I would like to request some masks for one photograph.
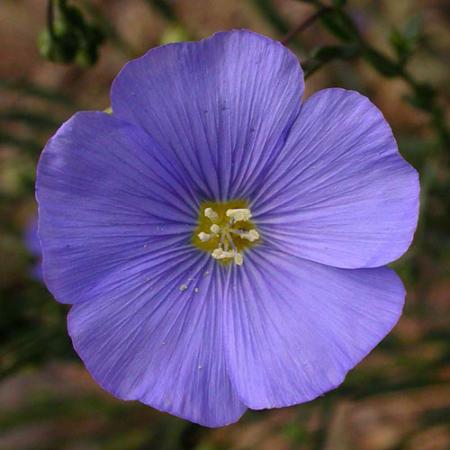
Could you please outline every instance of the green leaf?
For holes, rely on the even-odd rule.
[[[387,77],[393,77],[398,76],[402,74],[402,68],[400,64],[395,63],[378,51],[372,48],[365,48],[362,55],[364,59],[372,65],[378,72]]]
[[[423,19],[421,15],[417,13],[417,15],[410,17],[407,22],[405,26],[404,33],[405,38],[411,41],[416,41],[422,36],[423,32]]]
[[[49,19],[48,27],[39,35],[38,42],[38,47],[42,56],[50,61],[62,63],[72,63],[74,62],[83,67],[91,66],[98,60],[98,49],[104,40],[105,35],[101,28],[95,24],[88,23],[80,11],[76,7],[67,5],[66,1],[59,0],[56,5],[52,4],[56,11],[52,10]]]
[[[333,59],[348,59],[354,57],[358,54],[360,50],[358,44],[346,44],[348,45],[334,46],[326,46],[320,47],[314,50],[312,55],[314,58],[324,62],[329,61]]]
[[[356,26],[352,20],[342,11],[340,9],[330,8],[320,15],[320,19],[323,24],[331,33],[340,38],[346,41],[360,41],[360,35],[358,30]]]
[[[398,59],[400,65],[404,66],[408,61],[416,49],[418,41],[421,39],[422,33],[422,19],[420,15],[417,15],[410,18],[402,31],[397,28],[393,28],[389,36],[389,40],[397,55]]]
[[[357,56],[361,50],[359,45],[351,43],[340,46],[327,46],[316,48],[312,53],[312,58],[302,63],[305,74],[305,78],[307,78],[313,74],[317,70],[325,64],[336,59],[344,59],[342,60],[350,59]]]
[[[426,83],[421,83],[415,86],[415,91],[410,95],[405,96],[406,101],[416,108],[429,112],[433,109],[436,95],[436,90],[430,85]]]

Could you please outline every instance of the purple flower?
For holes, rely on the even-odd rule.
[[[81,111],[64,124],[46,146],[39,164],[37,183],[45,281],[58,302],[72,304],[67,323],[75,349],[96,381],[119,399],[136,400],[206,426],[219,426],[235,422],[247,410],[287,406],[308,401],[341,384],[347,372],[369,353],[392,328],[401,314],[405,291],[395,272],[383,266],[401,256],[411,243],[418,215],[418,177],[414,169],[400,157],[392,132],[379,110],[365,96],[341,89],[325,89],[301,104],[304,82],[298,59],[279,43],[246,30],[220,33],[200,42],[175,44],[156,48],[125,66],[113,83],[111,97],[113,114]]]
[[[42,261],[41,263],[42,255],[41,246],[38,234],[38,216],[34,215],[28,223],[25,232],[24,239],[25,245],[29,253],[34,257],[36,262],[33,266],[29,272],[32,278],[42,282],[43,277],[42,272]]]

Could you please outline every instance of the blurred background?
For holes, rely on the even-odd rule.
[[[117,450],[140,449],[257,450],[439,450],[450,449],[450,204],[448,108],[449,95],[450,3],[444,0],[351,0],[347,1],[251,0],[0,0],[0,449]],[[307,74],[306,96],[322,88],[335,86],[364,92],[383,111],[397,138],[402,155],[420,172],[422,192],[420,222],[412,248],[393,266],[400,274],[409,292],[404,315],[390,336],[353,370],[340,388],[310,403],[279,410],[248,412],[239,423],[213,431],[164,414],[135,402],[120,402],[96,386],[73,351],[65,327],[66,307],[55,302],[40,280],[37,242],[34,229],[36,206],[34,198],[35,164],[46,141],[65,120],[78,110],[108,108],[110,83],[125,62],[162,43],[206,37],[217,30],[245,27],[283,41],[298,55]]]

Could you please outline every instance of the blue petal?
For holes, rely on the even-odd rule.
[[[261,180],[261,189],[253,200],[252,210],[262,232],[272,244],[281,250],[307,259],[337,267],[346,268],[377,267],[384,265],[400,257],[410,245],[417,224],[419,199],[419,186],[417,173],[400,155],[391,130],[381,113],[368,99],[355,92],[338,89],[328,89],[319,92],[306,101],[291,131],[285,147],[274,164]]]
[[[132,125],[123,123],[105,113],[79,113],[63,125],[47,145],[40,159],[37,176],[37,197],[39,204],[39,232],[42,244],[44,279],[57,300],[66,304],[88,301],[115,291],[124,294],[129,278],[153,276],[160,271],[160,263],[193,251],[190,241],[197,217],[198,205],[183,177],[183,172],[175,161],[167,161],[164,154],[146,133]]]
[[[86,302],[72,306],[68,320],[69,330],[75,349],[96,381],[105,389],[122,399],[137,400],[156,408],[206,426],[222,426],[236,421],[247,410],[236,394],[229,378],[224,347],[225,325],[223,314],[223,269],[208,257],[197,252],[186,259],[180,258],[177,264],[164,264],[165,272],[139,287],[129,287],[126,293],[115,292],[107,293],[95,302]]]
[[[232,382],[244,404],[253,409],[269,408],[287,406],[311,400],[341,384],[347,373],[379,343],[392,328],[400,317],[404,301],[405,292],[401,282],[394,272],[387,268],[348,270],[333,268],[274,251],[262,245],[256,249],[249,251],[242,267],[230,273],[228,289],[224,291],[227,312],[226,319],[229,326],[227,337],[227,352]]]
[[[152,135],[160,145],[184,166],[200,196],[204,198],[219,200],[248,196],[254,188],[257,180],[268,167],[285,140],[287,133],[298,114],[303,88],[302,71],[295,56],[278,42],[248,31],[233,31],[216,34],[200,42],[173,44],[153,49],[142,57],[127,64],[114,81],[111,97],[114,114],[121,119],[140,125]]]

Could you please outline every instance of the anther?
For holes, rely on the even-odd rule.
[[[213,258],[218,260],[221,259],[234,258],[235,256],[235,252],[233,251],[226,251],[220,248],[216,248],[218,249],[213,250],[212,255]]]
[[[217,234],[220,232],[220,228],[217,224],[213,224],[212,226],[211,224],[210,230],[212,233]]]
[[[247,232],[242,233],[241,236],[244,239],[246,239],[250,241],[251,242],[253,242],[259,239],[260,235],[259,234],[255,229],[252,229]]]
[[[236,264],[240,266],[243,264],[243,258],[242,254],[238,253],[235,253],[234,258],[234,260],[235,264]]]
[[[204,212],[205,216],[211,220],[211,221],[215,221],[218,219],[218,215],[212,208],[208,207],[209,208],[206,208]]]
[[[207,233],[203,232],[199,232],[197,236],[202,242],[206,242],[210,240],[211,237],[212,236]]]
[[[226,212],[226,216],[231,218],[233,222],[243,221],[247,221],[252,217],[251,213],[249,209],[244,208],[242,209],[228,209]]]

